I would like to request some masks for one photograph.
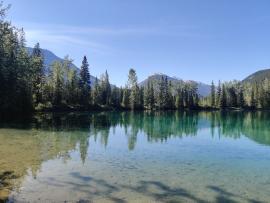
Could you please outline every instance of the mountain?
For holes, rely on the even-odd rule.
[[[139,86],[145,86],[149,83],[147,82],[150,81],[154,84],[154,86],[158,84],[158,83],[161,79],[162,76],[167,78],[170,83],[171,80],[172,85],[175,86],[178,84],[185,83],[190,83],[197,84],[198,88],[198,93],[199,95],[204,97],[209,95],[211,90],[211,86],[203,83],[201,82],[193,81],[191,80],[185,81],[181,79],[175,77],[171,77],[164,74],[155,74],[148,77],[148,78],[143,81],[139,83]]]
[[[46,49],[41,49],[41,51],[44,57],[45,71],[47,73],[49,73],[50,67],[53,63],[53,62],[58,61],[62,62],[63,61],[65,60],[57,56],[52,52]],[[92,87],[95,83],[95,77],[91,75],[90,74],[90,79]],[[72,63],[71,68],[75,69],[79,74],[79,68],[73,64]],[[33,48],[29,47],[27,47],[27,50],[29,54],[32,54]]]
[[[156,81],[156,83],[160,80],[162,76],[167,76],[168,80],[172,82],[172,84],[176,84],[186,82],[192,83],[196,83],[198,86],[198,94],[202,96],[208,96],[210,93],[210,85],[205,84],[203,83],[190,80],[191,81],[185,81],[181,79],[179,79],[175,77],[171,77],[164,74],[155,74],[148,77],[148,78],[140,83],[139,84],[140,86],[144,86],[147,85],[148,81],[149,80],[150,80],[155,83]],[[65,60],[59,57],[49,50],[45,49],[41,49],[44,59],[45,69],[46,73],[48,73],[50,69],[50,67],[55,61],[59,61],[61,62]],[[92,86],[93,85],[95,84],[95,77],[91,75],[90,78]],[[29,54],[31,54],[33,50],[33,48],[29,47],[27,47],[27,50]],[[76,69],[79,73],[79,68],[73,64],[72,63],[72,68]]]
[[[265,70],[261,70],[254,73],[250,75],[241,82],[246,83],[253,83],[258,82],[258,83],[262,81],[267,78],[268,79],[270,80],[270,69],[263,69]]]

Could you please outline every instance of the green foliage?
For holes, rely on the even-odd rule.
[[[130,107],[129,104],[130,94],[130,90],[126,87],[125,89],[124,87],[123,93],[121,106],[126,109],[128,109]]]
[[[80,71],[80,80],[79,84],[80,92],[80,102],[84,107],[88,107],[88,106],[90,102],[90,94],[91,88],[90,84],[91,84],[90,80],[89,65],[86,56],[84,56],[82,63],[82,65]]]
[[[37,106],[38,104],[43,102],[43,91],[45,80],[44,65],[44,61],[40,47],[39,43],[38,42],[35,46],[31,55],[31,60],[32,80],[32,86],[33,90],[32,93],[34,106]]]
[[[129,99],[129,103],[130,107],[132,110],[137,109],[141,107],[140,98],[140,90],[137,82],[137,78],[136,71],[134,69],[130,69],[129,71],[128,80],[128,86],[130,90]]]
[[[107,72],[106,70],[105,74],[101,75],[100,84],[100,88],[99,92],[100,102],[99,102],[100,104],[109,106],[111,103],[111,86],[109,81],[109,77]]]
[[[213,81],[212,80],[211,87],[211,106],[214,107],[215,107],[216,103],[216,95],[215,90],[216,92],[215,86]]]
[[[24,112],[31,111],[32,105],[32,100],[31,93],[32,89],[31,84],[31,67],[29,63],[30,59],[25,48],[24,41],[24,31],[21,29],[17,29],[12,26],[9,22],[5,21],[5,13],[8,8],[4,8],[2,2],[0,5],[0,79],[1,83],[0,88],[0,112]]]
[[[147,88],[145,88],[144,93],[144,108],[149,110],[153,110],[155,106],[155,102],[154,91],[153,84],[149,82],[148,83]]]

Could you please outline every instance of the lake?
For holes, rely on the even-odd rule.
[[[270,202],[270,113],[264,112],[175,112],[102,112],[92,113],[38,114],[28,118],[12,120],[1,120],[0,125],[0,202],[128,202]]]

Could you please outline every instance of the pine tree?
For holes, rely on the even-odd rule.
[[[221,88],[221,83],[219,79],[217,90],[216,99],[216,106],[220,107],[221,93],[222,89]]]
[[[153,84],[149,81],[148,80],[147,88],[145,88],[144,95],[144,108],[147,109],[151,110],[154,109],[155,100],[154,97],[154,91]]]
[[[105,73],[105,74],[101,76],[100,82],[101,96],[101,101],[103,105],[108,105],[106,106],[110,105],[111,91],[111,86],[109,81],[109,77],[107,71],[107,69]]]
[[[164,109],[165,107],[165,100],[164,102],[165,95],[164,97],[165,89],[165,80],[163,76],[161,76],[161,80],[159,82],[159,90],[157,100],[157,107],[160,109]]]
[[[164,86],[163,101],[163,108],[166,109],[172,108],[171,96],[170,94],[169,87],[168,78],[169,77],[165,76],[164,82]]]
[[[64,75],[64,79],[63,98],[66,104],[71,105],[77,105],[79,101],[78,102],[79,90],[79,78],[76,70],[72,68],[72,61],[67,55],[64,59],[64,60],[62,63]]]
[[[94,107],[97,107],[101,102],[101,98],[100,100],[101,96],[101,93],[99,92],[101,92],[99,84],[97,77],[96,76],[94,86],[92,92],[91,91],[92,97],[92,103]]]
[[[216,103],[216,91],[215,86],[213,81],[212,80],[211,87],[211,107],[215,107]]]
[[[250,102],[250,106],[252,109],[256,108],[257,104],[256,106],[255,92],[255,90],[254,85],[253,87],[252,85],[251,90]]]
[[[122,103],[121,103],[123,108],[127,108],[126,109],[130,107],[130,102],[129,104],[130,100],[130,93],[128,87],[127,87],[123,89]]]
[[[184,105],[183,98],[183,90],[179,87],[178,86],[177,93],[175,103],[176,110],[177,109],[183,109]]]
[[[220,103],[219,106],[221,109],[226,108],[227,104],[227,100],[226,91],[225,84],[223,84],[222,87],[220,99]]]
[[[121,101],[120,100],[121,96],[120,98],[120,89],[115,87],[112,88],[111,97],[111,105],[114,107],[119,108],[120,106]]]
[[[84,56],[82,63],[82,65],[80,71],[80,83],[79,81],[80,89],[80,102],[84,107],[88,106],[90,100],[91,84],[90,80],[89,65],[86,56]]]
[[[259,106],[259,91],[257,82],[256,81],[254,90],[255,98],[255,108],[258,108]]]
[[[139,88],[137,82],[137,78],[136,71],[134,69],[130,69],[129,71],[128,80],[128,86],[130,90],[129,100],[130,108],[133,110],[139,108],[140,104],[140,95]]]
[[[150,88],[150,90],[149,94],[150,92],[149,97],[149,107],[151,110],[155,108],[155,101],[154,88],[152,83],[151,83]]]
[[[53,105],[58,107],[62,105],[63,94],[64,84],[64,72],[63,65],[61,62],[57,61],[52,64],[52,70],[50,74],[50,83],[52,87],[52,94],[53,96],[52,101]]]
[[[243,108],[244,108],[245,104],[244,93],[242,85],[241,85],[239,90],[238,103],[238,107]]]
[[[264,89],[262,97],[263,99],[263,105],[264,103],[263,107],[267,109],[269,109],[270,107],[270,81],[268,78],[264,79],[263,84],[263,91]]]
[[[45,77],[44,62],[42,51],[41,51],[39,43],[37,43],[34,48],[32,52],[31,59],[32,76],[33,97],[33,101],[35,106],[39,105],[38,104],[43,102],[43,98],[42,100],[43,94],[43,89],[45,81]]]
[[[32,110],[32,77],[31,72],[30,59],[28,55],[26,50],[25,45],[24,33],[22,29],[18,29],[9,22],[5,20],[6,11],[9,9],[4,7],[3,3],[0,3],[0,83],[1,81],[0,90],[0,113],[2,112],[17,113],[28,112]]]
[[[231,84],[233,85],[227,88],[228,90],[228,95],[227,106],[236,107],[238,106],[238,100],[237,102],[238,95],[236,94],[238,94],[236,89],[235,84]],[[236,85],[239,86],[239,84]],[[239,88],[240,87],[236,88],[239,89]]]

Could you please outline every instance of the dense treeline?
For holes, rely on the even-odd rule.
[[[82,64],[80,70],[76,70],[72,64],[72,60],[67,56],[63,61],[56,61],[49,68],[45,68],[43,55],[39,44],[36,44],[31,54],[29,54],[25,46],[25,38],[23,29],[18,29],[5,19],[6,9],[1,2],[0,7],[0,79],[1,83],[0,88],[0,112],[30,112],[36,110],[73,110],[106,109],[129,109],[134,110],[138,109],[157,110],[180,109],[196,109],[200,107],[214,108],[218,108],[222,109],[230,107],[245,108],[270,108],[270,82],[266,80],[259,84],[242,84],[239,82],[219,83],[217,88],[213,82],[211,94],[208,98],[202,98],[197,94],[197,84],[183,82],[178,84],[172,84],[166,76],[162,76],[157,85],[153,84],[150,80],[146,86],[139,86],[135,69],[129,69],[127,85],[123,88],[119,88],[110,84],[107,70],[102,76],[91,83],[90,79],[89,66],[86,56],[83,57]]]
[[[211,93],[209,97],[201,99],[200,104],[201,106],[221,109],[230,108],[253,109],[270,109],[270,82],[267,78],[258,83],[257,82],[251,83],[245,83],[237,81],[227,82],[222,84],[219,82],[217,88],[212,81],[211,89]]]

